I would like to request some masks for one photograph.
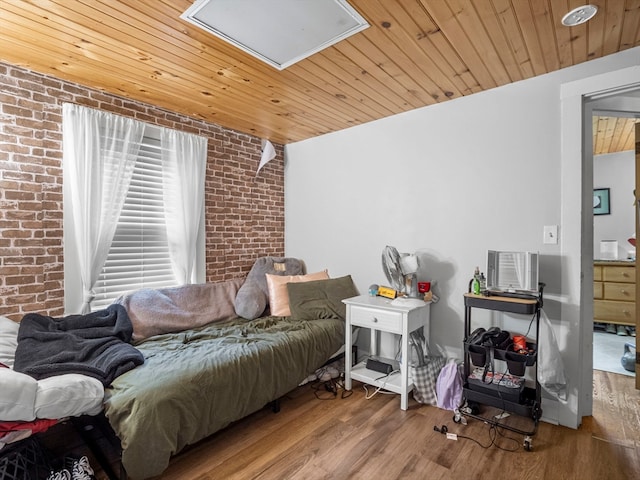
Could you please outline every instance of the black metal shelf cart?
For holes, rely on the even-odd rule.
[[[517,297],[504,296],[464,294],[465,313],[464,376],[463,392],[465,407],[458,410],[454,416],[454,422],[461,424],[463,417],[474,418],[490,425],[502,428],[524,436],[523,447],[528,451],[532,449],[532,436],[536,433],[539,420],[542,414],[541,403],[541,387],[537,377],[537,359],[541,309],[543,304],[543,292],[544,284],[540,283],[537,295]],[[484,378],[480,381],[470,378],[472,365],[469,340],[471,333],[471,313],[474,308],[525,315],[530,315],[535,325],[535,343],[526,343],[531,352],[521,359],[525,367],[535,368],[535,387],[523,385],[519,388],[511,388],[501,387],[501,382],[496,383],[486,382]],[[533,421],[533,429],[524,430],[505,424],[501,419],[484,417],[479,414],[479,405],[486,405],[525,417],[530,417]],[[507,360],[515,355],[510,345],[508,349],[491,348],[491,357],[499,360]]]

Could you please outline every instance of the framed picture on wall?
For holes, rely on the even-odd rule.
[[[593,199],[594,215],[605,215],[610,214],[610,188],[599,188],[594,190],[593,195]]]

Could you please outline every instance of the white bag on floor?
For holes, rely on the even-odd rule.
[[[543,389],[554,397],[560,400],[567,400],[567,395],[566,388],[567,384],[565,374],[564,364],[561,356],[556,337],[551,324],[543,309],[541,315],[541,323],[539,331],[538,346],[538,381]]]

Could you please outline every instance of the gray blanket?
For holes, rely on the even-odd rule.
[[[100,380],[107,387],[115,378],[143,363],[145,359],[140,352],[130,344],[133,328],[126,311],[121,305],[111,305],[105,309],[84,315],[72,315],[58,319],[34,313],[25,315],[20,323],[14,369],[38,379],[69,373],[83,374]]]

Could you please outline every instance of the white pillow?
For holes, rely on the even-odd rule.
[[[8,367],[13,368],[15,355],[15,351],[17,347],[17,337],[19,326],[20,324],[0,315],[0,362]]]
[[[37,381],[32,377],[8,368],[0,367],[0,421],[32,421],[36,419],[35,408],[35,404],[37,392]]]
[[[37,393],[35,401],[35,414],[37,418],[56,419],[85,414],[96,415],[101,411],[103,405],[104,391],[103,383],[96,379],[82,374],[64,374],[37,380]]]

